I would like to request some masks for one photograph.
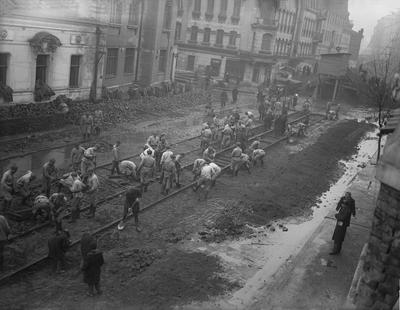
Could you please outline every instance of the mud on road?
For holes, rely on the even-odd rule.
[[[239,279],[228,279],[224,274],[224,268],[218,258],[204,253],[187,251],[187,244],[199,244],[200,238],[199,233],[216,223],[221,227],[222,218],[231,205],[237,203],[243,206],[243,216],[239,224],[265,225],[273,220],[290,216],[298,216],[310,213],[310,208],[320,194],[328,189],[331,184],[344,172],[338,162],[351,156],[357,151],[357,145],[367,131],[372,129],[371,125],[354,121],[343,121],[336,123],[326,122],[327,129],[310,138],[313,143],[299,142],[305,146],[294,152],[292,146],[281,145],[268,152],[265,167],[253,168],[251,176],[245,171],[241,171],[238,178],[227,175],[220,178],[207,201],[198,202],[196,196],[190,190],[178,197],[168,200],[160,206],[145,213],[141,217],[143,232],[138,235],[131,221],[123,232],[112,231],[102,236],[98,246],[104,251],[106,263],[102,272],[103,295],[92,298],[85,297],[86,287],[79,272],[79,252],[68,253],[73,263],[65,275],[49,275],[49,271],[45,269],[0,288],[0,309],[7,309],[160,309],[166,309],[196,301],[202,301],[236,289],[240,284]]]

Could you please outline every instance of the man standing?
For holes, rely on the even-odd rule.
[[[156,166],[155,163],[155,159],[151,156],[152,152],[149,148],[147,152],[146,156],[143,157],[140,164],[139,165],[137,170],[140,174],[140,180],[141,186],[144,192],[147,192],[147,190],[150,180],[154,175],[155,170]]]
[[[4,267],[4,248],[8,241],[8,237],[10,233],[10,228],[8,223],[6,219],[3,215],[0,215],[0,271],[3,271]]]
[[[120,174],[119,166],[120,160],[120,141],[117,141],[115,145],[113,145],[112,152],[113,160],[112,162],[111,175],[114,175],[114,173],[116,170],[117,174]]]
[[[80,122],[80,126],[83,137],[84,140],[88,140],[90,138],[91,132],[93,125],[93,119],[86,111],[82,116]]]
[[[65,272],[66,259],[65,256],[67,250],[70,244],[70,240],[69,239],[70,235],[68,231],[63,231],[59,234],[55,235],[48,240],[48,251],[49,249],[48,256],[52,262],[52,271],[54,272],[61,273]]]
[[[194,176],[193,179],[193,181],[197,180],[200,175],[202,167],[206,164],[206,160],[202,159],[204,158],[199,158],[194,161],[193,168],[192,172]]]
[[[139,226],[139,219],[138,217],[140,209],[139,203],[142,196],[142,192],[141,190],[134,187],[130,187],[126,192],[125,196],[125,200],[122,221],[119,223],[118,228],[120,230],[124,229],[125,225],[126,217],[127,219],[129,209],[132,209],[132,211],[135,221],[136,229],[137,231],[141,231],[140,227]]]
[[[185,155],[183,153],[181,154],[176,155],[174,160],[173,160],[175,164],[176,170],[176,180],[175,178],[176,187],[181,187],[180,180],[180,176],[182,169],[182,159],[183,159]]]
[[[84,150],[79,144],[76,144],[71,151],[71,160],[72,170],[76,172],[80,169],[80,166]]]
[[[159,141],[158,135],[157,137],[156,133],[153,133],[152,136],[151,134],[147,140],[146,144],[148,144],[152,149],[156,149]]]
[[[70,190],[72,194],[71,211],[71,218],[69,222],[72,223],[76,221],[80,216],[80,207],[83,196],[83,191],[85,187],[85,185],[80,179],[77,175],[74,175],[74,180],[72,186]]]
[[[228,123],[227,123],[222,131],[222,136],[221,147],[222,149],[229,146],[231,142],[231,139],[233,131],[232,130]]]
[[[161,160],[162,154],[166,151],[167,147],[167,141],[165,135],[166,134],[161,134],[157,146],[155,150],[156,151],[155,153],[156,165],[158,170],[161,170],[162,164],[161,165]]]
[[[94,126],[94,133],[96,136],[100,136],[101,130],[103,123],[104,118],[103,115],[103,111],[101,110],[95,110],[94,115],[94,122],[93,120]]]
[[[52,194],[49,200],[50,212],[49,217],[51,222],[54,223],[56,230],[56,234],[60,233],[63,231],[62,224],[62,218],[63,218],[67,200],[64,194],[60,193],[55,193],[53,194]]]
[[[82,160],[81,165],[81,173],[83,178],[84,178],[89,170],[92,169],[94,170],[96,166],[96,154],[95,152],[97,151],[98,147],[96,144],[94,147],[90,147],[88,148],[84,151]]]
[[[335,255],[339,254],[341,250],[342,244],[344,240],[347,228],[350,224],[351,216],[352,214],[354,218],[356,214],[355,207],[355,201],[351,196],[351,192],[346,192],[345,196],[341,198],[336,208],[338,212],[335,216],[337,220],[336,226],[332,238],[334,242],[334,247],[330,255]]]
[[[240,146],[240,143],[238,142],[233,150],[231,154],[232,159],[231,160],[231,169],[233,176],[237,176],[238,174],[238,172],[242,162],[241,158],[242,152],[242,150]]]
[[[18,169],[17,167],[14,163],[3,175],[1,181],[1,193],[3,197],[4,202],[3,207],[3,211],[6,211],[9,207],[10,209],[11,205],[15,188],[15,184],[14,175],[17,171]]]
[[[29,185],[35,178],[35,176],[31,171],[27,171],[24,175],[19,178],[16,183],[16,192],[19,196],[23,198],[22,203],[23,204],[26,202],[27,198],[31,195],[31,191]]]
[[[50,159],[48,162],[43,165],[43,174],[42,185],[43,187],[42,192],[48,197],[50,196],[51,186],[51,184],[56,178],[57,171],[55,167],[55,159]]]
[[[95,215],[97,204],[96,200],[97,198],[97,194],[99,187],[99,181],[97,176],[94,172],[94,170],[89,170],[88,172],[88,176],[87,183],[88,189],[86,193],[88,198],[89,206],[88,218],[93,218]]]
[[[232,104],[236,104],[237,103],[238,95],[239,92],[237,87],[235,87],[232,91]]]
[[[161,193],[164,195],[168,195],[171,188],[174,180],[177,180],[177,172],[175,162],[175,155],[172,154],[170,158],[172,158],[169,160],[164,162],[162,166],[162,184]]]

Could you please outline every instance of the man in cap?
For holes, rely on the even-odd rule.
[[[140,164],[139,165],[137,170],[140,174],[140,182],[144,192],[147,192],[147,189],[150,182],[150,180],[154,175],[156,167],[155,159],[151,155],[152,153],[150,149],[148,149],[147,152],[146,156],[143,157]]]
[[[42,179],[42,186],[43,186],[42,190],[44,194],[48,197],[50,196],[51,187],[51,183],[56,180],[57,176],[57,170],[55,167],[55,159],[51,159],[43,165],[43,169],[42,170],[43,174]]]
[[[242,162],[241,158],[242,152],[241,146],[240,142],[237,142],[236,145],[231,154],[231,169],[233,176],[237,176],[238,172]]]

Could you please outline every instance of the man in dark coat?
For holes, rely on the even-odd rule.
[[[334,241],[334,247],[330,255],[335,255],[339,254],[341,250],[342,244],[344,240],[347,228],[350,224],[351,216],[352,214],[354,218],[356,214],[355,209],[355,201],[351,196],[351,192],[346,192],[345,196],[341,198],[338,204],[336,210],[339,212],[334,216],[337,220],[336,226],[332,238]]]
[[[89,289],[87,293],[88,296],[94,296],[94,287],[99,295],[102,293],[100,287],[100,281],[101,267],[104,263],[103,253],[97,250],[97,242],[95,241],[90,244],[90,249],[84,259],[82,270],[84,274],[84,282],[88,284]]]
[[[64,272],[65,264],[66,261],[65,254],[70,244],[70,240],[69,239],[70,235],[68,231],[65,230],[60,233],[52,237],[48,241],[48,247],[49,251],[48,256],[52,262],[52,268],[53,272]]]

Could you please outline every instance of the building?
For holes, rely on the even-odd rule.
[[[179,50],[178,71],[204,72],[208,69],[212,76],[222,79],[227,75],[241,80],[257,83],[267,82],[274,78],[282,66],[289,65],[301,69],[305,66],[311,67],[315,65],[320,54],[342,52],[349,52],[352,39],[352,25],[349,20],[348,5],[347,0],[334,1],[320,0],[196,0],[192,1],[178,1],[178,9],[177,30],[175,39]],[[354,41],[352,48],[354,50],[357,45]]]
[[[90,95],[100,96],[102,87],[125,89],[132,85],[151,86],[170,81],[173,77],[175,56],[174,41],[176,10],[176,2],[171,0],[62,0],[9,0],[1,2],[0,39],[0,82],[10,86],[14,91],[14,103],[26,103],[34,101],[36,81],[40,80],[48,85],[57,95],[62,94],[74,99],[88,99]]]

